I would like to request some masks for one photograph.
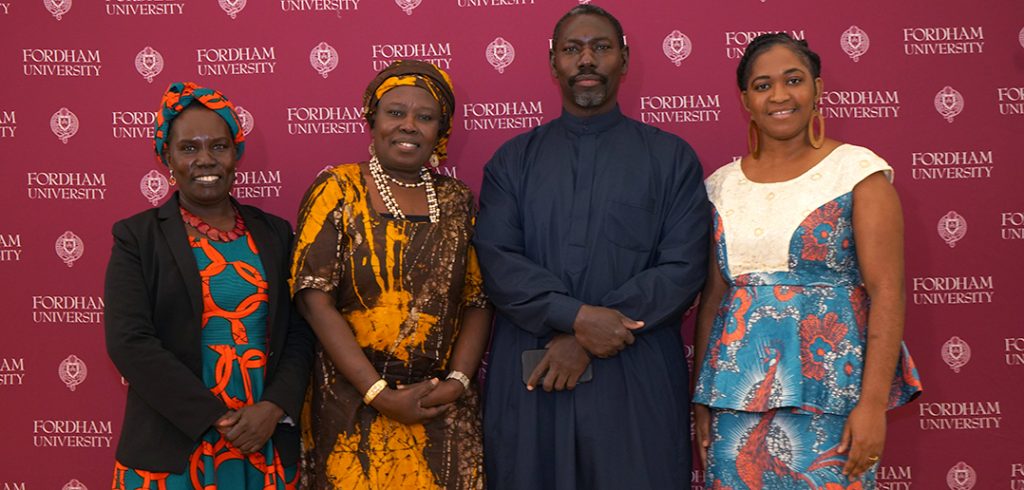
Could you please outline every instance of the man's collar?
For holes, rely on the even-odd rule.
[[[560,118],[570,131],[577,134],[591,134],[604,132],[614,126],[626,117],[621,112],[619,105],[615,104],[612,109],[605,113],[593,116],[585,117],[578,117],[571,114],[563,108]]]

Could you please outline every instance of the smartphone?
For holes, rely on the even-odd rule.
[[[523,350],[521,357],[522,367],[522,380],[524,384],[527,384],[534,370],[543,358],[547,351],[546,349]],[[593,380],[592,364],[588,364],[585,370],[578,380],[578,383],[584,383]],[[537,382],[538,387],[543,381],[543,376]]]

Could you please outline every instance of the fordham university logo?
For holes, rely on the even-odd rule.
[[[246,0],[218,0],[220,7],[228,14],[231,19],[236,19],[237,14],[241,12],[246,6]]]
[[[501,74],[504,74],[504,69],[510,65],[515,59],[515,50],[512,44],[500,37],[496,37],[487,47],[485,53],[487,61]]]
[[[692,44],[688,36],[677,30],[673,30],[663,41],[663,51],[666,57],[676,66],[681,66],[681,62],[689,56],[692,50]]]
[[[321,42],[311,50],[309,60],[311,65],[322,77],[326,79],[329,73],[337,67],[339,57],[335,48],[325,42]]]
[[[169,183],[166,177],[160,172],[156,170],[152,170],[143,177],[140,182],[140,190],[142,194],[154,207],[158,205],[159,201],[166,196],[169,190]]]
[[[971,357],[971,350],[969,345],[957,336],[953,336],[943,344],[941,355],[943,360],[955,373],[959,373],[961,368],[969,362]]]
[[[959,115],[962,111],[964,106],[964,100],[961,94],[950,86],[946,86],[936,94],[934,101],[934,105],[937,112],[947,120],[947,122],[952,123],[955,116]]]
[[[1024,47],[1024,29],[1023,27],[1019,33],[1019,36],[1018,40],[1022,47]]]
[[[954,211],[950,211],[939,219],[937,226],[937,230],[940,237],[944,241],[952,248],[956,247],[956,242],[962,239],[965,235],[967,231],[967,222],[963,216]]]
[[[408,15],[412,15],[414,9],[419,6],[422,0],[395,0],[395,3]]]
[[[252,130],[254,126],[254,119],[251,113],[245,109],[241,106],[236,106],[235,110],[241,124],[244,135],[247,136]]]
[[[43,0],[43,4],[52,15],[59,21],[61,20],[63,15],[67,13],[72,8],[72,0]]]
[[[852,26],[843,33],[840,40],[841,46],[844,52],[855,62],[859,62],[859,58],[865,54],[868,50],[870,45],[868,34],[856,26]]]
[[[948,471],[946,480],[950,490],[971,490],[974,486],[976,482],[976,472],[972,467],[961,461],[959,462]]]
[[[154,77],[163,71],[164,61],[162,55],[151,47],[147,46],[138,53],[135,59],[135,66],[137,71],[141,75],[151,84]]]
[[[62,487],[62,490],[88,490],[88,488],[82,483],[76,479],[72,479]]]
[[[76,387],[85,381],[88,373],[87,366],[81,359],[74,355],[70,355],[60,363],[58,370],[60,378],[66,385],[70,391],[75,391]]]
[[[75,135],[79,127],[79,122],[77,116],[65,107],[63,107],[52,115],[50,122],[51,130],[65,145],[71,137]]]
[[[81,238],[70,231],[67,231],[55,241],[55,251],[58,256],[69,268],[73,266],[74,262],[81,258],[84,252],[84,243]]]

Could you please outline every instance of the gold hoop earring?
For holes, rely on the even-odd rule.
[[[439,167],[440,163],[440,161],[439,157],[436,153],[432,153],[430,158],[429,161],[430,166],[435,169]]]
[[[169,170],[169,177],[168,182],[170,186],[175,186],[177,183],[176,179],[173,174],[173,170]]]
[[[822,147],[825,140],[825,122],[823,117],[819,111],[815,108],[808,123],[808,139],[811,146],[816,149],[820,149]],[[819,135],[815,136],[815,121],[817,118],[818,134]]]
[[[759,159],[760,153],[760,136],[758,127],[752,117],[748,126],[748,149],[753,159]]]

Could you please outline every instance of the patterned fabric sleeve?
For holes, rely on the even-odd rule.
[[[476,252],[470,239],[467,243],[465,279],[462,294],[462,300],[465,307],[484,308],[492,308],[483,288],[483,279]],[[475,230],[477,207],[471,190],[463,184],[459,184],[460,189],[465,195],[466,225],[471,235]]]
[[[483,281],[481,272],[474,247],[470,244],[467,251],[466,274],[462,297],[465,307],[484,308],[491,308],[490,304],[483,290]]]
[[[337,288],[344,264],[342,255],[344,235],[345,211],[344,203],[346,198],[344,190],[333,172],[323,172],[314,182],[304,196],[299,213],[295,247],[292,260],[292,267],[289,285],[293,296],[304,288],[313,288],[331,293]]]

